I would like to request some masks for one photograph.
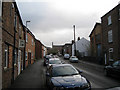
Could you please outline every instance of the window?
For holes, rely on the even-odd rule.
[[[21,37],[22,32],[21,28],[21,24],[19,22],[19,36]]]
[[[32,51],[32,58],[33,60],[33,55],[34,55]]]
[[[28,55],[26,50],[26,55],[25,59],[27,60],[27,57]]]
[[[14,7],[14,3],[12,3],[12,10]]]
[[[8,52],[9,52],[8,49],[9,48],[8,45],[5,45],[5,56],[4,67],[7,68],[8,66],[8,55],[9,57]]]
[[[108,25],[112,24],[111,16],[109,16],[108,19]]]
[[[26,42],[28,42],[28,36],[26,32]]]
[[[113,42],[112,30],[111,30],[109,31],[108,32],[108,40],[109,44],[111,42]]]
[[[95,38],[96,42],[100,42],[101,41],[101,37],[100,34],[96,35]]]

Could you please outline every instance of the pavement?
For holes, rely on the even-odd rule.
[[[89,67],[100,72],[103,72],[104,68],[104,66],[103,65],[99,65],[94,63],[86,62],[88,61],[79,60],[79,63],[81,63],[86,66],[86,64],[88,68]]]
[[[23,71],[16,79],[13,84],[12,84],[10,88],[15,89],[15,88],[20,89],[24,89],[22,88],[27,89],[40,89],[38,90],[42,89],[41,90],[45,89],[46,85],[45,87],[45,67],[43,65],[42,60],[37,60],[34,64],[30,65],[24,70]]]

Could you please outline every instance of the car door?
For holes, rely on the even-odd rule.
[[[51,84],[51,68],[49,68],[51,67],[47,68],[46,77],[46,81],[48,86],[52,85]]]

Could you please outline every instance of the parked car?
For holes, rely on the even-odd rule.
[[[69,59],[70,57],[70,55],[68,54],[64,54],[64,59]]]
[[[120,78],[120,59],[119,61],[115,61],[112,65],[105,66],[104,71],[106,76],[111,76],[109,75],[114,76],[116,76],[114,77]]]
[[[78,58],[75,56],[71,56],[69,60],[71,61],[69,62],[77,62],[78,64]]]
[[[50,58],[52,58],[51,55],[46,55],[44,58],[44,65],[45,67],[48,63]]]
[[[68,89],[77,90],[89,90],[91,89],[91,85],[87,78],[85,78],[85,77],[81,75],[81,71],[75,68],[70,64],[61,64],[57,65],[53,65],[47,69],[46,74],[46,83],[49,89],[54,90],[70,90]]]
[[[58,64],[62,64],[62,61],[58,58],[51,58],[50,60],[49,58],[48,67],[50,67],[51,65]]]

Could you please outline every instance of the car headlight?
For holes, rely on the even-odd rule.
[[[87,83],[83,84],[82,83],[81,88],[89,88],[91,86]]]

